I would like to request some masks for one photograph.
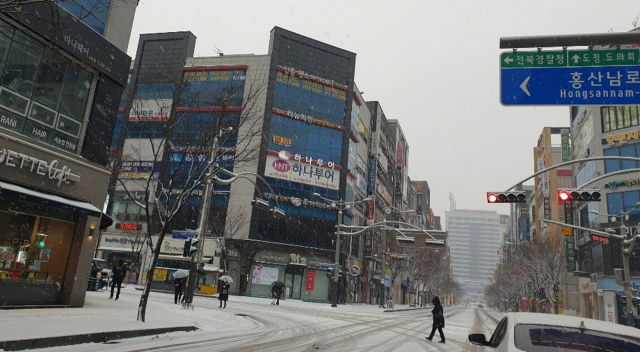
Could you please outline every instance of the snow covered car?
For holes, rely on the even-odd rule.
[[[640,330],[635,328],[602,321],[584,318],[567,316],[535,313],[508,313],[498,324],[491,338],[487,341],[484,334],[471,334],[467,337],[472,344],[490,347],[499,352],[509,351],[609,351],[640,352]]]
[[[91,274],[88,289],[93,291],[107,287],[111,276],[111,268],[106,260],[97,258],[93,258],[92,263]]]

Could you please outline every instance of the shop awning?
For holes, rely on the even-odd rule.
[[[89,203],[80,201],[73,200],[54,195],[43,193],[23,187],[0,181],[0,194],[13,196],[25,201],[38,204],[44,206],[52,206],[75,212],[81,212],[87,215],[98,217],[100,217],[102,213],[99,209]]]
[[[96,249],[98,250],[103,251],[107,251],[126,252],[133,252],[132,248],[118,247],[101,246]]]

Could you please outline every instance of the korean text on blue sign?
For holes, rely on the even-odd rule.
[[[527,69],[502,69],[501,97],[503,105],[640,105],[640,66],[609,66],[606,67],[537,68]]]
[[[175,239],[186,239],[195,238],[195,233],[189,232],[173,232],[172,234],[172,238]]]
[[[374,193],[376,188],[377,168],[377,161],[375,157],[371,157],[370,160],[369,168],[368,183],[368,190],[367,188],[368,193]]]

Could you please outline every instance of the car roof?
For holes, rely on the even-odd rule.
[[[592,330],[614,334],[636,337],[640,337],[640,330],[635,328],[609,322],[585,318],[561,315],[534,313],[507,313],[506,315],[512,325],[524,324],[529,324],[555,326],[565,326],[578,328],[583,322],[588,330]]]

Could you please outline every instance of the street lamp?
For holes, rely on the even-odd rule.
[[[322,196],[318,193],[313,193],[313,196],[317,197],[321,199],[329,204],[333,207],[337,207],[339,209],[338,214],[338,218],[336,228],[336,240],[335,259],[333,271],[332,306],[333,307],[337,307],[337,303],[338,297],[337,298],[338,275],[339,273],[338,268],[340,259],[340,255],[341,237],[340,237],[343,218],[343,209],[348,209],[352,205],[365,202],[370,200],[368,197],[362,200],[353,202],[347,202],[343,200],[333,200],[326,198]]]
[[[625,294],[627,302],[627,317],[629,326],[634,326],[633,308],[630,277],[630,266],[629,261],[631,254],[634,250],[635,244],[632,234],[626,235],[627,231],[625,221],[629,219],[628,215],[640,207],[640,202],[637,202],[634,206],[634,208],[626,212],[621,211],[620,216],[622,238],[627,237],[630,239],[629,244],[627,249],[623,248],[626,241],[623,241],[623,245],[622,249],[623,259],[624,281]],[[611,214],[602,214],[594,210],[589,212],[597,215],[609,217],[612,223],[617,221],[616,216]],[[613,229],[605,229],[606,232],[613,233]]]

